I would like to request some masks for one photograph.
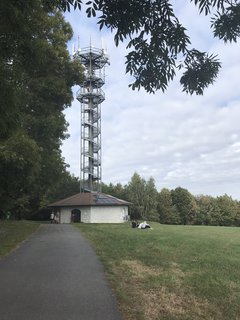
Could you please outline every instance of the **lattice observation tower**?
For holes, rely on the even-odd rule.
[[[103,49],[94,48],[91,46],[85,48],[79,49],[73,54],[74,59],[78,59],[84,67],[84,80],[80,88],[77,93],[77,98],[81,105],[81,133],[80,162],[80,173],[81,191],[101,191],[102,174],[101,155],[101,103],[106,99],[102,87],[105,82],[105,66],[109,63],[109,59]]]

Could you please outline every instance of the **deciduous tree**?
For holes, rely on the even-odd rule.
[[[175,205],[173,204],[171,192],[168,188],[164,188],[159,192],[158,197],[158,203],[157,208],[159,216],[159,219],[160,223],[167,224],[180,224],[180,217]]]
[[[159,219],[157,211],[157,201],[158,193],[156,188],[155,181],[153,177],[151,177],[146,181],[145,190],[145,215],[146,219],[154,221],[158,221]]]
[[[101,29],[104,27],[108,28],[115,33],[115,42],[117,46],[120,42],[127,41],[127,48],[130,50],[126,57],[126,71],[134,77],[135,81],[129,85],[134,89],[140,89],[142,86],[148,92],[152,93],[159,89],[165,91],[169,83],[175,77],[177,69],[182,69],[183,73],[180,82],[185,92],[192,94],[203,94],[204,89],[215,81],[220,67],[220,63],[215,55],[203,52],[191,46],[191,41],[184,26],[180,22],[175,13],[174,6],[174,1],[166,0],[144,0],[146,1],[132,0],[127,1],[119,0],[90,0],[86,2],[86,13],[88,17],[98,17],[98,23]],[[193,2],[201,13],[210,17],[212,30],[214,35],[225,42],[236,42],[240,34],[240,1],[218,0],[211,1],[207,0],[187,0]],[[53,1],[45,0],[46,3],[56,5],[63,11],[69,10],[70,12],[71,7],[82,9],[82,0],[57,0]]]
[[[39,0],[28,1],[4,0],[0,3],[1,16],[0,27],[1,34],[0,39],[0,78],[1,82],[0,153],[1,162],[0,166],[1,186],[0,194],[1,208],[5,207],[16,212],[20,211],[26,214],[31,210],[35,211],[44,201],[52,185],[57,183],[66,172],[66,165],[60,151],[61,142],[66,136],[67,124],[62,111],[72,103],[72,85],[82,82],[82,68],[78,61],[72,61],[67,49],[67,42],[72,38],[72,28],[64,19],[62,14],[55,7],[50,10]]]
[[[131,208],[131,213],[132,217],[137,218],[143,218],[144,216],[145,210],[144,206],[145,188],[146,181],[137,173],[135,172],[132,177],[127,187],[127,190],[129,199],[133,204]]]
[[[171,191],[172,201],[173,205],[175,205],[180,217],[181,224],[192,224],[194,220],[196,213],[196,203],[194,198],[188,190],[180,187],[177,187],[177,188]]]
[[[158,220],[157,213],[157,192],[154,179],[151,177],[147,181],[143,178],[137,173],[135,172],[132,177],[126,189],[127,190],[128,200],[133,203],[131,209],[131,213],[132,217],[137,218],[147,219],[154,220]]]
[[[238,214],[238,209],[237,202],[232,199],[232,197],[231,197],[226,194],[225,195],[217,197],[216,201],[219,208],[218,220],[218,224],[222,226],[230,226],[235,224],[236,218]]]
[[[197,205],[197,212],[194,220],[194,224],[202,225],[206,225],[217,224],[215,217],[218,216],[219,208],[217,204],[216,198],[206,195],[200,195],[195,197],[195,198]]]

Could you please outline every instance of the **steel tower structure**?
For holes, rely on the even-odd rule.
[[[81,148],[80,152],[81,156],[80,167],[80,184],[81,182],[80,190],[81,192],[88,191],[101,191],[102,168],[101,165],[101,103],[106,99],[103,90],[101,89],[105,82],[105,65],[109,63],[109,59],[104,50],[91,47],[79,49],[75,52],[74,57],[75,59],[79,59],[85,69],[84,74],[84,80],[80,88],[77,93],[77,98],[81,104]]]

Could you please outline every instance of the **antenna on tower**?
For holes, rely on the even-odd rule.
[[[80,49],[80,36],[78,34],[78,52]]]

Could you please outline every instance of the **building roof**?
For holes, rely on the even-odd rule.
[[[131,203],[103,193],[97,192],[90,192],[88,193],[79,193],[64,199],[55,202],[48,205],[48,207],[59,207],[78,206],[115,206],[130,205]]]

